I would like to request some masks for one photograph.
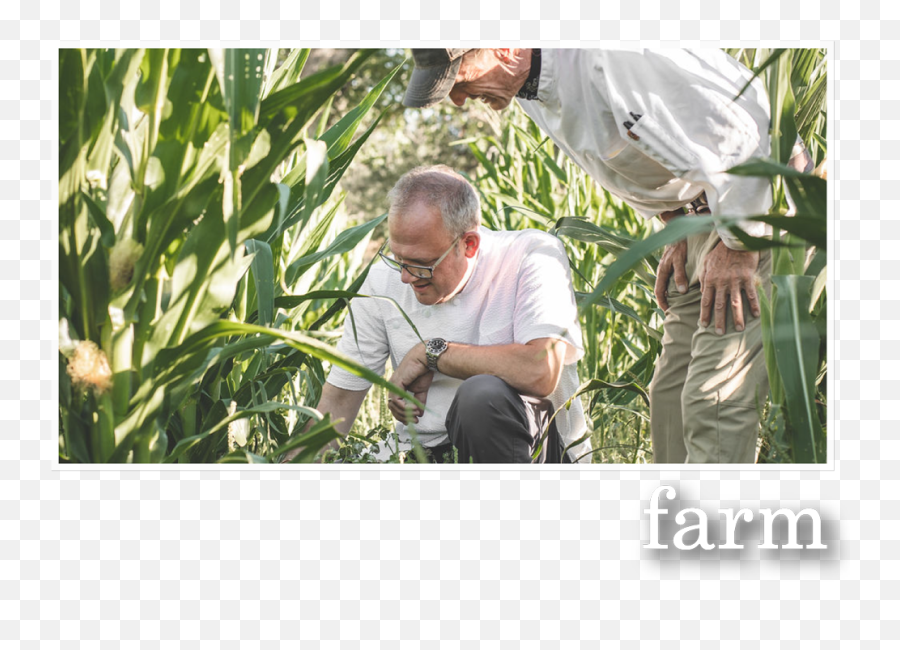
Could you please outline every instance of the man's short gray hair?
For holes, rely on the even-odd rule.
[[[480,204],[478,196],[474,188],[466,179],[446,165],[434,165],[417,167],[403,175],[388,193],[389,206],[389,217],[400,215],[418,202],[437,207],[440,211],[445,227],[453,237],[460,237],[466,232],[476,229],[480,222]]]

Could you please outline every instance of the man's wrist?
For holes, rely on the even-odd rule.
[[[721,245],[728,250],[738,252],[747,252],[747,249],[741,241],[728,230],[724,228],[718,231],[720,242],[716,246]]]
[[[657,215],[660,220],[665,224],[667,224],[673,219],[683,216],[683,212],[680,210],[675,211],[668,211],[662,212]]]
[[[426,368],[431,371],[438,371],[438,362],[440,357],[445,353],[449,346],[448,342],[441,338],[433,338],[425,342],[425,346]]]

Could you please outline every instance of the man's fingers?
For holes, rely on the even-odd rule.
[[[654,289],[655,296],[660,307],[663,311],[667,311],[669,307],[667,299],[667,277],[665,280],[660,272],[657,276]]]
[[[730,295],[730,302],[734,319],[735,330],[739,332],[744,330],[745,324],[744,320],[743,307],[741,293],[741,285],[739,280],[735,280],[732,284]]]
[[[407,414],[407,410],[406,403],[403,399],[395,398],[394,405],[395,413],[399,422],[406,423]]]
[[[744,331],[746,324],[745,318],[758,317],[760,313],[759,298],[756,291],[754,271],[758,265],[759,254],[754,252],[732,251],[721,242],[706,256],[700,278],[702,297],[701,308],[701,327],[709,327],[710,307],[714,308],[715,331],[720,335],[725,333],[729,306],[734,320],[735,331]],[[744,313],[743,298],[742,291],[747,294],[750,315]]]
[[[701,283],[701,306],[700,323],[701,327],[708,327],[710,320],[712,308],[716,293],[714,287],[705,283]]]
[[[757,291],[755,276],[747,284],[745,290],[747,295],[751,313],[755,317],[759,318],[761,311],[759,297]]]
[[[685,268],[685,260],[680,257],[673,260],[673,271],[675,283],[679,292],[683,294],[687,293],[688,287],[688,281]]]
[[[408,424],[410,420],[414,422],[418,421],[416,414],[416,409],[408,409],[408,406],[405,400],[397,397],[391,397],[388,402],[389,409],[396,420],[404,424]]]
[[[667,293],[668,281],[671,274],[671,264],[668,256],[664,254],[662,259],[659,264],[657,270],[657,275],[654,288],[654,293],[658,303],[663,311],[668,310],[669,306],[667,299]]]
[[[724,333],[725,329],[727,302],[728,291],[727,287],[721,286],[716,286],[715,309],[715,325],[716,333],[720,335]]]

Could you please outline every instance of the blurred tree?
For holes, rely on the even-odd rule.
[[[479,164],[466,145],[451,145],[457,140],[500,132],[498,115],[484,104],[470,101],[462,111],[447,100],[430,109],[406,109],[401,102],[414,65],[406,49],[381,49],[369,59],[366,65],[335,99],[325,125],[329,127],[354,106],[391,70],[398,66],[402,68],[386,91],[379,105],[384,111],[382,121],[358,155],[352,168],[347,171],[339,186],[347,195],[345,206],[350,222],[371,219],[387,209],[386,194],[400,176],[417,165],[446,164],[460,172],[473,173]],[[328,67],[345,63],[353,50],[323,48],[311,50],[303,75],[307,76]],[[367,128],[378,115],[374,110],[361,126],[361,130]],[[287,49],[280,54],[286,57]]]

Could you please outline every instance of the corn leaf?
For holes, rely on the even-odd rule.
[[[266,96],[283,89],[299,81],[302,72],[310,53],[310,48],[294,48],[291,52],[283,64],[275,71],[267,82],[264,94]]]
[[[314,339],[295,332],[290,332],[241,323],[217,321],[190,336],[179,347],[162,350],[158,355],[155,366],[158,372],[165,368],[172,368],[171,373],[179,373],[178,360],[204,350],[207,342],[226,336],[249,335],[257,334],[271,336],[281,340],[293,348],[313,355],[322,360],[327,361],[388,390],[421,407],[415,397],[390,383],[374,372],[343,355],[331,346]]]
[[[258,317],[259,323],[264,326],[271,325],[274,312],[274,294],[275,284],[272,251],[268,244],[257,240],[248,240],[244,244],[248,253],[254,257],[249,269],[253,275],[256,292]]]
[[[340,298],[334,302],[318,320],[309,327],[310,331],[316,331],[342,310],[345,306],[349,304],[349,300],[345,298]],[[348,293],[354,294],[358,292],[364,282],[375,260],[374,256],[359,275],[347,289]]]
[[[815,405],[816,370],[820,341],[819,334],[813,322],[808,309],[813,278],[806,276],[772,276],[776,290],[773,307],[773,340],[779,372],[783,380],[785,403],[793,432],[793,454],[795,463],[825,463],[825,442]]]
[[[212,427],[199,434],[181,439],[164,459],[162,463],[170,463],[179,461],[182,456],[191,449],[205,440],[219,433],[224,433],[227,429],[228,425],[239,420],[248,418],[254,415],[271,413],[277,410],[293,410],[321,419],[322,415],[314,409],[306,407],[276,402],[270,402],[257,406],[243,409],[219,421]]]
[[[824,213],[817,214],[800,214],[792,216],[778,215],[761,215],[746,218],[749,220],[767,223],[778,229],[794,235],[817,247],[824,249],[827,245],[827,221]],[[761,250],[777,247],[796,248],[798,244],[786,241],[750,236],[735,226],[730,229],[746,246],[750,250]]]
[[[253,202],[257,194],[264,185],[269,184],[272,175],[298,144],[301,133],[318,110],[328,101],[332,94],[345,84],[356,71],[374,51],[356,52],[344,66],[338,66],[310,76],[293,85],[267,96],[260,105],[259,124],[269,132],[271,140],[270,152],[258,163],[246,171],[243,177],[243,198],[246,205]]]
[[[335,422],[331,421],[330,414],[326,414],[323,418],[305,433],[292,437],[288,442],[274,450],[268,457],[271,460],[298,447],[304,447],[290,462],[295,463],[307,463],[313,461],[321,448],[342,435],[334,428]]]
[[[323,250],[302,257],[292,263],[288,268],[286,275],[288,286],[292,286],[301,275],[313,265],[325,259],[348,252],[354,248],[380,224],[387,218],[387,212],[380,216],[348,229],[340,233],[328,247]]]
[[[739,92],[733,99],[736,100],[749,88],[753,81],[761,75],[771,66],[775,64],[785,52],[787,48],[779,48],[772,51],[772,52],[762,64],[753,70],[753,74]]]
[[[761,328],[763,347],[769,383],[770,396],[772,404],[777,406],[784,404],[784,393],[783,382],[778,367],[778,361],[774,338],[774,316],[772,298],[767,292],[759,292]]]

